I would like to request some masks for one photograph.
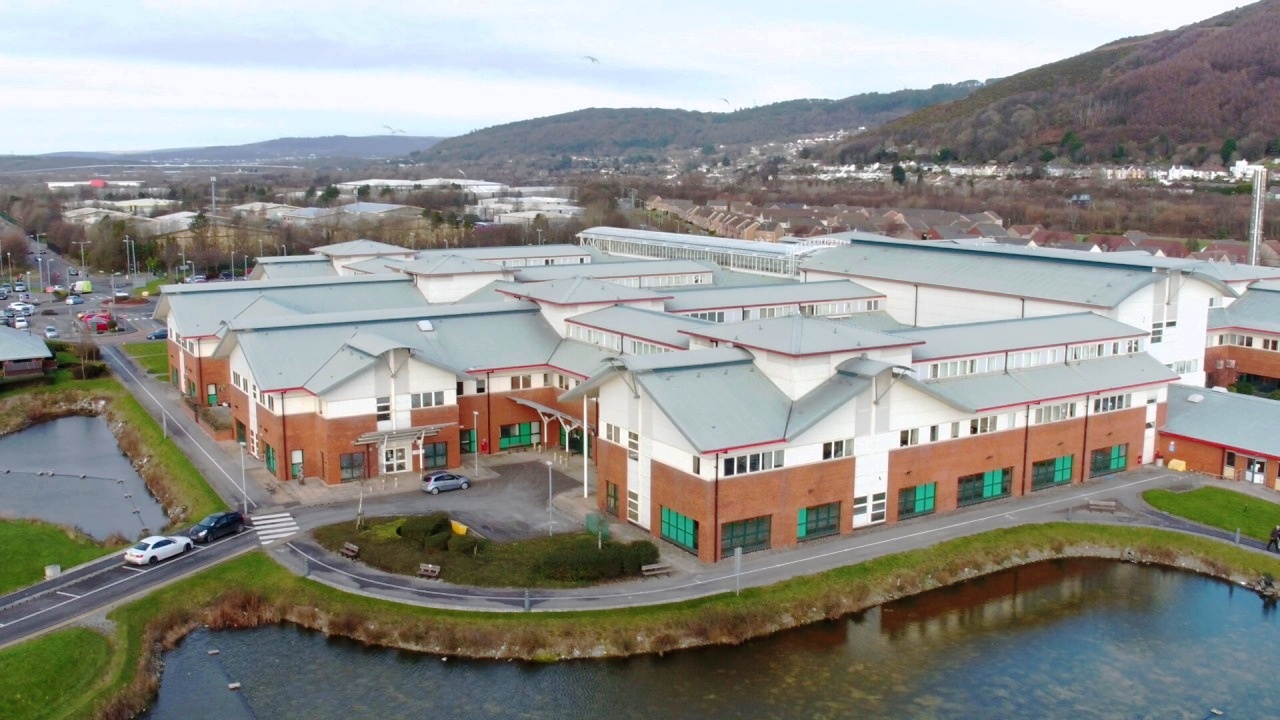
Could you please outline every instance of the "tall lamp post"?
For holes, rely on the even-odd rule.
[[[474,430],[473,451],[475,458],[475,474],[478,475],[479,471],[480,439],[481,437],[479,423],[479,411],[473,411]]]
[[[84,246],[89,243],[87,241],[73,241],[75,244],[79,245],[81,261],[80,272],[87,277],[87,268],[85,264]]]
[[[243,500],[242,512],[248,514],[248,505],[247,490],[245,468],[245,441],[239,441],[240,448],[241,470],[241,485]]]
[[[44,279],[44,266],[43,257],[37,257],[39,281],[42,291],[46,287]]]
[[[552,535],[552,531],[553,517],[552,512],[553,508],[552,499],[553,494],[552,483],[552,461],[546,461],[548,482],[548,536]]]

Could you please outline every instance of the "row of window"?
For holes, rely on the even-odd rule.
[[[1143,352],[1145,343],[1139,337],[1125,340],[1069,346],[1064,356],[1061,348],[1043,348],[1035,350],[945,361],[918,366],[916,372],[921,372],[926,379],[940,379],[998,372],[1056,364],[1063,360],[1076,361]]]
[[[568,327],[568,337],[600,347],[625,354],[639,355],[671,352],[671,348],[646,341],[571,323]]]
[[[1264,350],[1276,352],[1280,350],[1280,340],[1274,338],[1260,337],[1234,333],[1229,334],[1219,334],[1216,338],[1216,345],[1220,346],[1227,345],[1250,348],[1257,347]]]
[[[352,452],[339,454],[340,480],[344,482],[360,480],[367,477],[366,456],[364,452]],[[446,468],[448,463],[448,444],[444,442],[423,444],[419,453],[421,458],[420,467],[424,469]],[[405,447],[385,448],[379,466],[383,474],[404,472],[410,469],[408,458],[409,449]],[[295,450],[293,459],[295,476],[301,474],[302,452]]]
[[[767,515],[721,524],[720,552],[722,557],[732,556],[737,548],[744,553],[766,550],[771,546],[772,516]],[[834,502],[826,504],[803,508],[797,510],[796,533],[800,541],[812,540],[837,534],[839,529],[841,503]],[[699,522],[668,507],[662,507],[661,513],[660,537],[696,554],[699,546],[698,536]]]

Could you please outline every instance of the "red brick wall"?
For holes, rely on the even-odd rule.
[[[1206,347],[1205,366],[1208,386],[1228,386],[1236,382],[1240,374],[1247,374],[1280,379],[1280,352],[1266,351],[1259,347],[1249,348],[1230,345]],[[1226,368],[1227,360],[1235,360],[1235,368]],[[1224,361],[1223,369],[1216,369],[1216,362]],[[1256,338],[1254,343],[1261,343]]]
[[[1182,460],[1187,463],[1187,471],[1222,477],[1229,448],[1201,441],[1161,433],[1158,437],[1157,444],[1166,462],[1170,460]],[[1234,480],[1243,481],[1248,457],[1256,457],[1267,461],[1264,486],[1273,489],[1280,489],[1277,477],[1280,466],[1280,458],[1272,458],[1251,453],[1236,451]],[[1174,443],[1175,450],[1169,451],[1170,443]]]

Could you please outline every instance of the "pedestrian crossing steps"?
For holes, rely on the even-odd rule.
[[[251,517],[254,530],[257,532],[260,543],[265,546],[277,540],[289,537],[300,532],[300,528],[290,513],[284,512],[255,516]]]

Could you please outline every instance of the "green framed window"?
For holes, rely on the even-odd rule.
[[[290,460],[290,476],[294,479],[298,479],[303,477],[304,469],[304,454],[302,450],[290,450],[291,457]]]
[[[344,453],[340,455],[340,481],[345,482],[363,479],[365,476],[365,471],[364,454],[359,452],[354,453]]]
[[[276,453],[273,447],[269,445],[264,445],[264,461],[267,468],[273,475],[277,472],[277,466]]]
[[[460,449],[463,454],[475,453],[476,443],[476,429],[474,429],[460,431]]]
[[[505,450],[510,448],[531,446],[540,439],[541,429],[541,422],[529,422],[510,425],[500,426],[500,437],[499,450]]]
[[[1011,491],[1011,484],[1012,468],[1004,468],[961,477],[958,481],[958,506],[971,505],[1009,496]]]
[[[1113,446],[1091,451],[1090,474],[1096,476],[1109,474],[1125,470],[1127,466],[1127,444],[1119,444]]]
[[[696,553],[698,548],[698,533],[699,525],[697,521],[666,507],[661,507],[661,536],[676,545],[692,552]]]
[[[930,483],[900,490],[899,495],[899,502],[898,519],[905,519],[930,514],[935,511],[936,489],[936,483]]]
[[[838,534],[840,517],[840,501],[827,504],[803,508],[797,510],[797,538],[802,541]]]
[[[606,509],[609,514],[619,518],[619,499],[618,486],[616,483],[606,482]]]
[[[448,444],[443,442],[438,443],[424,443],[422,447],[422,469],[428,469],[443,468],[447,467],[448,461]]]
[[[1071,482],[1073,471],[1073,455],[1067,455],[1033,463],[1032,482],[1032,490],[1038,490]]]
[[[769,549],[770,545],[771,525],[771,516],[761,516],[745,520],[726,523],[721,526],[721,550],[722,556],[732,555],[735,548],[740,547],[744,553]]]

